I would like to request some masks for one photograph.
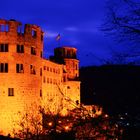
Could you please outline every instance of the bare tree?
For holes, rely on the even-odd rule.
[[[38,105],[34,103],[34,104],[30,105],[32,106],[28,108],[26,108],[24,112],[18,112],[17,117],[18,115],[19,120],[15,122],[13,130],[14,137],[22,139],[39,139],[40,135],[43,133],[42,124],[42,120],[40,110]]]
[[[56,110],[59,112],[55,113],[52,113],[49,109],[35,105],[32,105],[32,107],[27,109],[27,112],[21,113],[18,114],[21,116],[19,122],[17,122],[18,124],[17,123],[19,129],[18,130],[14,130],[15,137],[18,138],[23,139],[42,140],[46,139],[50,140],[59,139],[67,139],[67,138],[80,140],[85,139],[109,139],[109,138],[113,139],[118,138],[120,139],[122,135],[120,131],[120,129],[116,123],[111,123],[110,119],[107,114],[107,116],[103,114],[99,113],[101,108],[99,107],[92,106],[91,110],[89,111],[84,105],[80,104],[77,101],[76,103],[69,98],[64,96],[63,92],[60,90],[65,98],[64,99],[68,101],[71,104],[76,108],[70,111],[69,112],[67,116],[62,116],[60,113],[62,108],[60,105],[60,109]],[[49,104],[51,104],[52,100],[51,100]]]
[[[140,2],[139,2],[135,0],[118,0],[114,2],[110,0],[108,0],[107,5],[108,12],[106,18],[106,20],[102,27],[102,30],[106,33],[112,35],[120,41],[124,41],[131,42],[138,44],[140,43]]]
[[[119,45],[126,46],[124,47],[128,50],[119,53],[119,52],[114,53],[115,51],[112,53],[112,57],[111,60],[108,60],[109,65],[110,64],[139,64],[140,54],[140,46],[139,48],[140,40],[140,1],[136,0],[117,0],[113,1],[111,0],[107,0],[106,3],[106,10],[107,10],[104,23],[101,26],[101,30],[108,36],[112,39],[114,39]]]

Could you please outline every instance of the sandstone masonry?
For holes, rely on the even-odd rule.
[[[27,24],[23,27],[21,23],[14,20],[6,20],[0,19],[0,133],[7,135],[7,134],[11,132],[13,127],[13,122],[17,121],[17,112],[25,112],[28,107],[34,104],[40,105],[48,108],[52,113],[57,113],[61,106],[64,114],[68,112],[66,111],[74,108],[74,103],[80,103],[80,81],[78,81],[79,73],[79,61],[76,55],[76,48],[65,46],[54,49],[54,55],[48,60],[43,58],[43,32],[39,26],[35,25]],[[70,99],[68,103],[66,99]]]

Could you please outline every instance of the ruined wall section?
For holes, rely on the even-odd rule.
[[[40,97],[40,91],[42,86],[41,81],[42,78],[41,73],[41,67],[42,69],[41,63],[42,59],[43,41],[43,33],[39,27],[35,25],[32,25],[26,24],[24,28],[24,32],[20,31],[21,25],[22,27],[21,23],[14,20],[7,21],[5,20],[0,20],[0,82],[0,109],[1,107],[0,114],[0,125],[2,129],[3,133],[5,133],[10,132],[13,126],[12,121],[13,123],[12,119],[15,119],[14,115],[16,115],[18,111],[25,111],[27,106],[32,104],[34,102],[39,101]],[[5,47],[6,45],[4,44],[8,44],[8,51],[3,50],[3,43]],[[23,52],[19,52],[23,50],[19,47],[18,53],[17,51],[17,45],[22,46],[24,47]],[[9,68],[5,68],[5,63],[7,63]],[[8,72],[3,72],[3,69],[8,69]],[[23,64],[22,69],[21,66],[17,66],[17,64]],[[19,70],[17,73],[17,69]]]

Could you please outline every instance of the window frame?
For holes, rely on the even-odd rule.
[[[16,52],[19,53],[24,53],[24,45],[21,45],[17,44]]]
[[[31,46],[31,55],[36,55],[36,48]]]
[[[36,75],[36,70],[34,65],[30,65],[30,74],[32,74]]]
[[[0,73],[8,73],[8,63],[0,63]]]
[[[8,88],[8,96],[14,96],[14,88]]]
[[[16,64],[16,73],[24,73],[24,68],[23,64]]]
[[[1,44],[0,45],[0,52],[8,52],[9,50],[9,44],[5,43],[6,44],[3,43]]]

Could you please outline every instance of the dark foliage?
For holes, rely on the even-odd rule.
[[[0,140],[20,140],[16,138],[12,138],[9,136],[4,136],[0,135]]]
[[[139,87],[140,79],[140,66],[117,65],[107,65],[109,66],[91,67],[85,67],[80,69],[81,91],[81,99],[83,103],[88,104],[97,104],[103,106],[103,107],[106,113],[107,111],[109,115],[113,116],[114,120],[124,127],[125,129],[124,140],[127,136],[127,140],[131,139],[131,140],[135,139],[139,139],[140,121],[140,85]]]

